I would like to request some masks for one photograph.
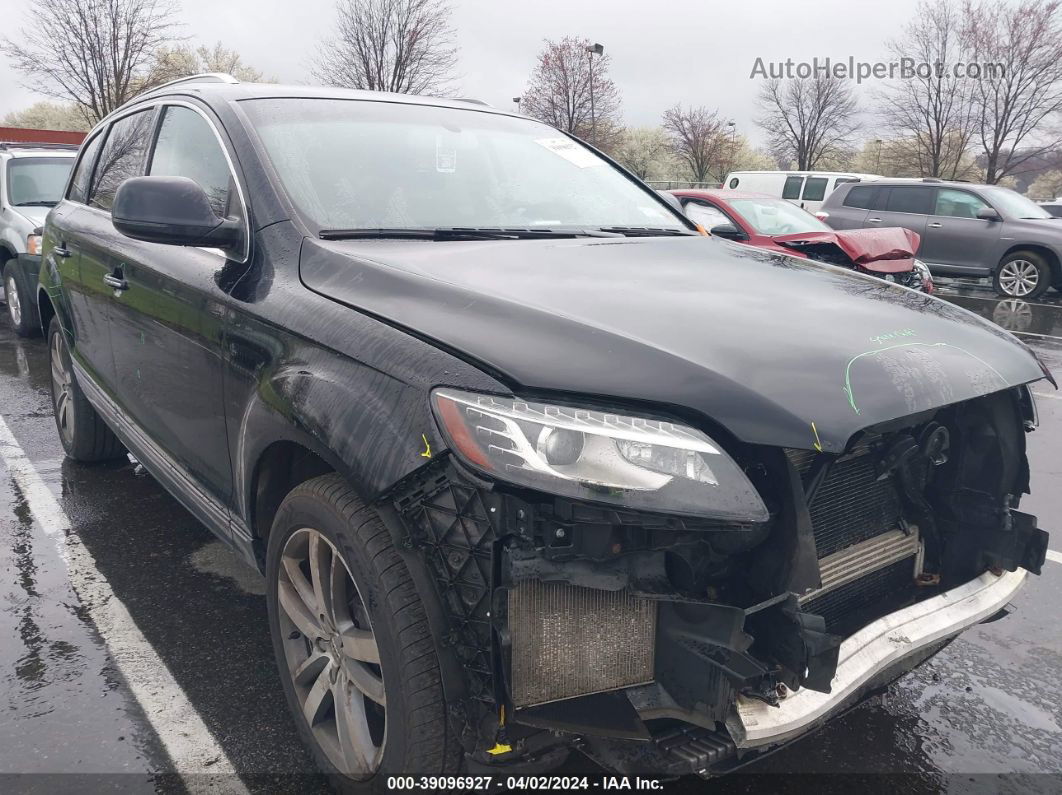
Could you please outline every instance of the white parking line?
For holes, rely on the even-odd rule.
[[[107,646],[116,665],[190,792],[225,792],[242,795],[248,791],[235,773],[233,765],[154,649],[139,630],[125,606],[114,593],[96,566],[92,556],[72,529],[70,521],[11,432],[4,419],[0,416],[0,457],[21,491],[38,525],[53,541],[66,566],[71,584]]]
[[[1046,554],[1047,559],[1052,561],[1058,563],[1062,564],[1062,553],[1054,551],[1049,549]]]
[[[1038,398],[1043,398],[1057,400],[1062,400],[1062,394],[1051,394],[1039,392],[1034,391],[1033,394]]]

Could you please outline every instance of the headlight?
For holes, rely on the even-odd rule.
[[[40,255],[41,251],[41,234],[34,233],[27,236],[26,252],[30,255]]]
[[[931,272],[927,265],[922,261],[916,258],[913,262],[913,268],[918,283],[918,287],[928,293],[932,293],[935,289]]]
[[[518,485],[568,497],[608,503],[634,509],[743,522],[763,522],[769,514],[758,493],[735,461],[707,436],[693,428],[666,421],[438,388],[432,395],[436,417],[449,444],[464,461],[487,474]]]

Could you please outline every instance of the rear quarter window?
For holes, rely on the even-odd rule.
[[[84,204],[87,200],[92,171],[95,161],[105,136],[102,131],[83,145],[81,155],[76,167],[67,196],[69,200]]]

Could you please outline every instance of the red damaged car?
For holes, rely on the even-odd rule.
[[[713,235],[758,247],[816,260],[866,273],[931,294],[935,288],[928,267],[915,257],[921,238],[916,232],[900,227],[835,231],[814,216],[786,200],[763,194],[730,190],[675,190],[669,192],[680,201],[687,216]]]

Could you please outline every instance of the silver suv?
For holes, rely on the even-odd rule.
[[[1062,288],[1062,221],[1022,195],[1004,187],[932,180],[896,180],[843,184],[830,194],[817,215],[834,229],[850,229],[899,226],[913,230],[923,237],[918,255],[927,264],[934,275],[991,278],[998,294],[1030,300],[1041,296],[1049,287]]]
[[[38,329],[34,308],[40,249],[39,228],[43,226],[46,215],[62,196],[78,149],[77,145],[32,143],[0,143],[0,267],[3,275],[4,297],[8,306],[8,313],[16,332],[25,337]]]

